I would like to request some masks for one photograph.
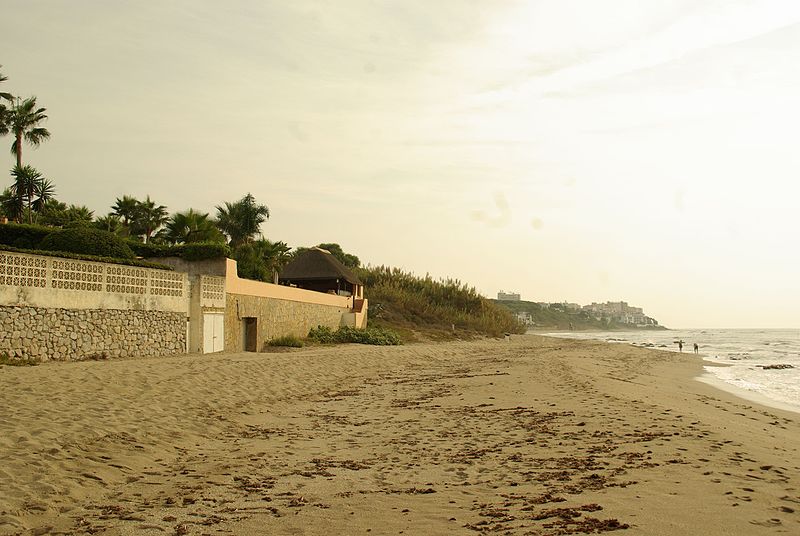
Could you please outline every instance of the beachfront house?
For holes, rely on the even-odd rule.
[[[363,300],[363,285],[358,276],[345,266],[327,250],[315,247],[302,252],[280,272],[279,283],[304,289],[353,298],[355,304],[359,300]]]

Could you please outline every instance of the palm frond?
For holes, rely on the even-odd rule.
[[[32,145],[37,146],[41,144],[44,141],[50,138],[50,132],[46,129],[42,127],[37,127],[32,129],[24,134],[25,140]]]

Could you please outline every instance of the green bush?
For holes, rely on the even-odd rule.
[[[164,253],[170,248],[170,246],[163,244],[144,243],[128,237],[126,243],[134,253],[136,256],[145,258],[156,257],[161,257],[168,256]]]
[[[336,333],[329,327],[320,325],[310,330],[307,338],[312,341],[321,344],[331,344],[337,342],[336,337]]]
[[[276,347],[291,347],[300,348],[304,346],[303,341],[296,337],[292,336],[283,336],[274,338],[267,342],[267,346]]]
[[[125,259],[134,259],[134,253],[122,238],[112,233],[89,227],[78,227],[54,231],[45,237],[40,243],[38,247],[43,250],[75,253]]]
[[[335,331],[328,327],[324,326],[319,326],[310,330],[308,339],[314,342],[322,344],[343,343],[353,343],[373,345],[398,345],[402,344],[400,337],[393,331],[383,328],[376,328],[358,329],[351,327],[341,327]]]
[[[105,257],[64,252],[17,248],[9,246],[0,245],[0,251],[8,251],[34,255],[73,259],[96,262],[100,262],[123,265],[158,269],[173,271],[173,267],[165,265],[144,261],[133,259],[125,259]]]
[[[231,252],[229,247],[225,244],[216,242],[197,242],[171,246],[163,244],[142,243],[132,239],[128,239],[126,244],[132,249],[136,256],[146,258],[169,257],[178,257],[188,261],[196,261],[230,256]]]
[[[218,258],[223,257],[227,257],[231,255],[230,247],[226,244],[215,242],[194,242],[172,247],[172,250],[177,250],[177,256],[189,261],[194,261]]]
[[[50,227],[25,224],[8,223],[6,224],[0,224],[0,244],[20,248],[35,248],[44,238],[56,229]]]

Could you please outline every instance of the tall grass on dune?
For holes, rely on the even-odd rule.
[[[500,336],[506,333],[524,333],[524,329],[507,309],[500,308],[479,294],[476,289],[456,279],[433,279],[429,274],[423,277],[395,268],[385,266],[369,267],[358,269],[358,274],[365,286],[366,295],[370,303],[370,322],[411,329],[450,331],[453,325],[458,330],[486,336]]]

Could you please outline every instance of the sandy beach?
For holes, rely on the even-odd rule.
[[[602,531],[647,535],[747,535],[800,533],[800,415],[763,407],[692,379],[701,372],[701,360],[692,356],[594,342],[562,340],[529,335],[503,340],[382,347],[351,345],[262,354],[232,354],[50,364],[34,367],[3,367],[0,371],[0,455],[0,534],[472,534],[573,534]]]

